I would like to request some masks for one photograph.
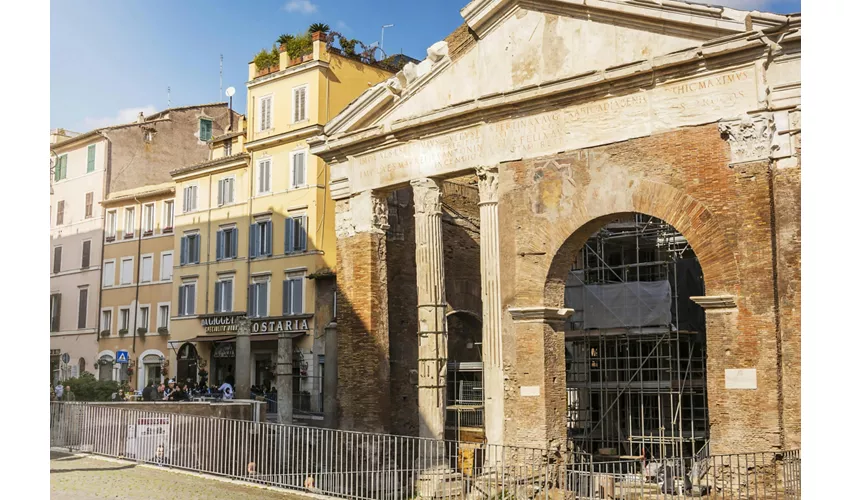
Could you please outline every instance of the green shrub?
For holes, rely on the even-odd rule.
[[[77,378],[73,378],[63,381],[64,385],[70,387],[72,393],[77,401],[110,401],[113,393],[118,392],[120,386],[119,382],[113,381],[104,381],[96,380],[94,375],[89,372],[84,372]]]
[[[255,55],[254,61],[255,67],[259,70],[270,68],[279,64],[279,51],[277,46],[273,45],[271,51],[264,49]]]
[[[287,52],[290,58],[291,59],[295,59],[307,54],[312,53],[312,36],[309,32],[305,32],[290,39],[286,46]]]

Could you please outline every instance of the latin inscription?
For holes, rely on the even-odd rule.
[[[683,126],[700,124],[746,111],[748,103],[755,100],[754,71],[750,68],[688,81],[674,82],[626,96],[609,98],[524,117],[484,124],[436,137],[413,141],[385,150],[350,159],[351,193],[409,181],[415,178],[451,172],[485,164],[494,164],[502,161],[558,153],[648,135],[654,132]]]

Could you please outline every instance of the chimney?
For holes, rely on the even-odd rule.
[[[137,119],[137,123],[144,123],[145,119],[143,112],[139,112],[138,118]]]

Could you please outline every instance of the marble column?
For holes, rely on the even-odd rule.
[[[250,321],[246,318],[239,318],[237,325],[237,333],[235,349],[235,388],[235,399],[250,399],[250,372],[251,368],[250,357]]]
[[[286,333],[279,333],[277,341],[277,356],[275,376],[275,385],[277,392],[277,406],[278,422],[281,423],[291,424],[293,412],[293,391],[292,368],[293,362],[292,349],[292,338],[290,334]]]
[[[498,211],[498,166],[476,168],[479,189],[480,229],[480,253],[482,316],[482,351],[484,390],[484,414],[485,434],[488,444],[504,444],[504,375],[502,353],[502,335]]]
[[[446,306],[442,230],[441,186],[438,181],[428,178],[412,180],[414,201],[419,350],[418,363],[418,376],[419,436],[424,438],[443,439],[446,415],[446,381],[447,359]]]

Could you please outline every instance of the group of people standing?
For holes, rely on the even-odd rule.
[[[142,401],[190,401],[196,397],[219,397],[226,400],[234,399],[234,391],[231,378],[228,378],[223,384],[218,387],[207,387],[204,383],[197,385],[191,380],[182,384],[177,383],[173,378],[164,383],[156,384],[151,380],[142,392]]]

